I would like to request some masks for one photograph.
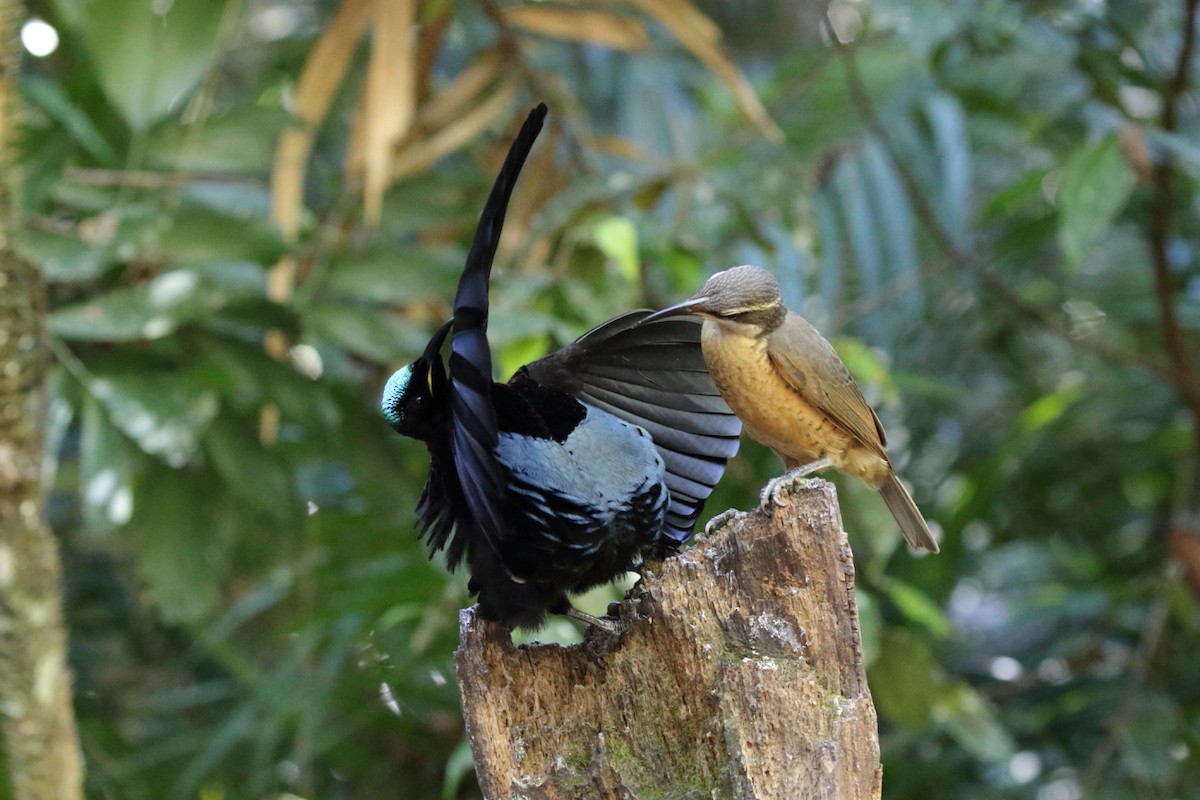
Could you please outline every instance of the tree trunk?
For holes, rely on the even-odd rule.
[[[741,798],[767,800],[878,800],[881,790],[877,719],[865,680],[853,587],[853,564],[832,485],[822,480],[802,480],[783,488],[780,501],[746,514],[737,512],[681,555],[645,567],[641,580],[621,604],[621,621],[630,625],[619,637],[592,628],[581,646],[512,645],[506,630],[477,619],[473,608],[462,612],[457,675],[479,783],[487,800],[605,800]]]
[[[16,255],[13,244],[18,213],[13,144],[16,134],[18,48],[16,31],[22,16],[19,3],[0,2],[0,317],[0,712],[7,769],[0,769],[12,786],[0,788],[0,796],[23,800],[74,800],[82,796],[82,767],[72,705],[70,676],[66,666],[60,567],[56,542],[41,518],[42,388],[45,361],[43,333],[45,290],[39,271]]]

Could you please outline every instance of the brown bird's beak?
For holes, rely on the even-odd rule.
[[[655,312],[643,318],[635,324],[639,325],[661,318],[691,314],[696,315],[705,312],[710,298],[706,296],[698,296],[686,300],[674,305]]]

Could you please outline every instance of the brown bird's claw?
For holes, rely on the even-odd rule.
[[[704,535],[710,535],[731,523],[734,519],[742,513],[736,509],[731,508],[715,516],[708,521],[704,528]]]
[[[790,504],[785,499],[786,494],[783,490],[793,485],[800,480],[822,470],[833,466],[832,461],[826,457],[792,469],[777,477],[770,480],[764,487],[760,494],[760,504],[765,505],[769,502],[781,507]]]

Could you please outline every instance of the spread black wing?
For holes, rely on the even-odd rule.
[[[491,401],[492,363],[486,334],[488,317],[488,283],[510,196],[524,162],[542,128],[548,108],[540,103],[530,113],[513,143],[482,212],[458,287],[453,306],[453,334],[449,367],[451,386],[452,427],[451,438],[454,462],[464,498],[479,532],[494,548],[502,537],[501,502],[504,492],[504,475],[495,455],[498,436],[496,413]]]
[[[671,503],[666,522],[668,533],[681,542],[688,538],[706,500],[723,473],[726,461],[738,452],[741,423],[722,398],[706,367],[700,344],[701,320],[688,317],[666,318],[638,326],[640,320],[652,313],[646,309],[621,314],[589,331],[573,343],[523,368],[522,373],[539,383],[565,390],[587,403],[648,430],[665,463]]]

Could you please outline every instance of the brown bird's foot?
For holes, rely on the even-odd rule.
[[[764,487],[760,494],[760,504],[765,505],[769,502],[779,506],[787,505],[783,498],[782,490],[799,480],[822,470],[833,466],[832,460],[826,457],[790,470],[780,476],[770,480]]]
[[[729,524],[742,513],[736,509],[729,509],[711,518],[705,525],[703,533],[707,536],[712,534]]]

